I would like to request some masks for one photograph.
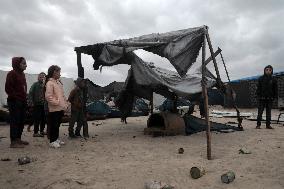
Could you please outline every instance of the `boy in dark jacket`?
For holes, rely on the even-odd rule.
[[[263,111],[265,107],[266,109],[266,128],[269,129],[274,129],[270,126],[271,116],[271,111],[273,100],[277,98],[278,96],[277,91],[278,93],[277,84],[277,80],[272,76],[273,72],[273,68],[270,64],[264,68],[264,75],[262,76],[258,79],[257,91],[258,103],[258,111],[257,124],[256,129],[260,129]]]
[[[81,137],[80,132],[82,125],[83,127],[83,135],[86,139],[87,138],[89,137],[88,132],[88,127],[86,115],[86,103],[87,99],[86,92],[86,80],[82,79],[83,78],[78,78],[76,81],[76,86],[70,93],[68,100],[71,104],[71,117],[69,125],[69,137],[72,138]],[[77,126],[74,135],[74,126],[75,122],[77,122]]]
[[[25,74],[23,73],[27,66],[25,58],[21,57],[12,57],[12,64],[13,70],[8,73],[6,78],[5,89],[8,96],[7,102],[8,104],[10,116],[10,135],[11,143],[10,148],[22,148],[30,143],[21,140],[22,133],[24,127],[25,115],[27,107],[27,85],[26,81]]]
[[[44,137],[44,131],[46,119],[44,104],[45,102],[44,94],[44,90],[45,72],[44,74],[43,72],[38,75],[38,81],[33,84],[30,89],[28,98],[29,106],[32,107],[33,112],[34,126],[34,132],[33,136],[36,137]],[[39,131],[39,125],[40,127],[40,134]]]

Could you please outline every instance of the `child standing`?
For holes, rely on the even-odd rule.
[[[10,117],[10,135],[11,143],[10,148],[22,148],[30,143],[21,140],[22,133],[24,127],[25,115],[27,108],[27,85],[25,76],[24,71],[27,66],[26,61],[24,57],[12,57],[12,64],[13,70],[8,73],[7,76],[5,86],[5,90],[8,96],[7,101],[9,109]]]
[[[83,127],[83,135],[86,139],[87,138],[89,137],[88,130],[88,125],[86,115],[86,104],[87,100],[86,89],[86,80],[82,79],[83,78],[78,78],[76,81],[76,86],[70,93],[68,100],[71,104],[71,117],[69,125],[69,137],[72,138],[81,137],[80,132],[82,125]],[[74,126],[75,122],[77,122],[77,126],[74,135]]]
[[[63,86],[60,80],[59,81],[61,69],[58,65],[53,65],[49,67],[48,72],[46,79],[46,83],[45,88],[46,86],[45,95],[46,100],[48,103],[48,112],[49,110],[48,117],[49,134],[50,142],[50,147],[55,148],[59,148],[61,144],[62,145],[65,143],[59,139],[59,129],[64,113],[64,111],[66,111],[68,107],[68,103],[64,94]]]

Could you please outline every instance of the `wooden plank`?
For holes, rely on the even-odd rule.
[[[222,50],[218,47],[218,49],[214,54],[213,56],[215,57],[219,56],[217,55],[220,54]],[[209,61],[212,61],[212,56],[211,56],[205,61],[205,65],[206,65],[211,62]]]
[[[206,122],[207,126],[206,134],[207,142],[207,159],[210,160],[212,159],[211,154],[211,128],[209,118],[208,100],[208,95],[207,91],[205,74],[206,68],[205,60],[206,52],[206,42],[205,37],[204,35],[204,40],[202,48],[202,92],[204,101],[205,117]]]
[[[150,113],[153,114],[154,105],[153,102],[153,93],[152,91],[150,102]]]
[[[217,83],[220,87],[221,85],[221,80],[219,71],[216,60],[214,54],[213,48],[211,42],[208,32],[206,33],[206,37],[209,48],[213,62],[215,70],[217,77]]]
[[[78,73],[78,77],[84,78],[84,69],[82,65],[81,58],[81,53],[77,51],[76,50],[77,57],[77,61]]]

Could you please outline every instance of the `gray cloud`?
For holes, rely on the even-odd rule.
[[[55,64],[61,65],[64,76],[73,77],[77,76],[76,57],[73,47],[113,40],[119,38],[127,38],[150,33],[163,32],[204,25],[208,25],[212,42],[215,50],[218,46],[222,49],[232,80],[246,76],[261,74],[264,66],[270,64],[274,66],[276,71],[284,71],[283,58],[284,40],[282,36],[284,31],[283,25],[284,21],[284,1],[280,0],[267,1],[263,0],[256,1],[252,0],[241,1],[233,0],[224,0],[218,1],[206,0],[201,2],[196,0],[181,0],[177,1],[171,0],[164,1],[160,0],[130,0],[122,1],[118,0],[98,1],[89,0],[85,1],[68,0],[64,1],[50,0],[43,1],[31,0],[27,1],[15,0],[1,0],[0,7],[0,69],[10,70],[11,56],[25,56],[28,62],[27,72],[34,73],[47,70],[50,65]],[[115,80],[123,81],[126,77],[129,66],[121,65],[103,69],[102,73],[92,70],[92,57],[83,56],[83,63],[88,77],[98,84],[105,85]],[[167,60],[139,50],[137,54],[145,60],[155,62],[157,66],[173,69]],[[221,74],[225,78],[224,69],[220,66]],[[217,61],[221,64],[219,57]]]

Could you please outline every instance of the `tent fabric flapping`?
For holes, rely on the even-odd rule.
[[[104,43],[100,43],[93,45],[84,46],[75,48],[76,52],[92,55],[95,61],[94,65],[93,65],[95,69],[99,69],[99,65],[110,66],[125,63],[123,64],[128,64],[128,60],[126,55],[138,49],[142,49],[146,51],[151,52],[160,56],[167,58],[170,62],[176,69],[180,76],[184,76],[187,72],[191,65],[195,62],[207,31],[207,26],[192,28],[159,34],[151,34],[133,38],[121,40],[117,40],[109,42]]]
[[[80,76],[80,65],[82,70],[83,70],[81,63],[81,53],[91,55],[94,59],[93,67],[97,70],[101,66],[111,66],[119,64],[127,64],[131,65],[125,84],[124,89],[118,97],[116,101],[119,108],[126,117],[131,112],[134,98],[136,96],[150,100],[154,91],[172,100],[176,96],[180,96],[188,99],[193,95],[202,92],[202,78],[201,67],[193,74],[187,75],[188,71],[194,62],[195,62],[204,41],[208,26],[202,26],[200,27],[192,28],[159,34],[151,34],[133,38],[113,41],[104,43],[100,43],[93,45],[75,47],[75,51],[77,52],[77,61],[79,74]],[[137,56],[133,51],[138,49],[142,49],[168,59],[175,68],[177,72],[155,67],[152,63],[147,63]],[[203,74],[206,81],[206,87],[210,88],[217,82],[215,77],[207,68]]]
[[[194,74],[190,75],[185,75],[184,77],[180,77],[177,72],[157,67],[150,63],[145,62],[137,56],[135,56],[127,77],[126,81],[125,86],[127,90],[131,90],[134,95],[150,100],[153,92],[157,93],[171,99],[175,95],[186,98],[190,98],[192,94],[200,93],[202,90],[201,82],[202,78],[202,75],[199,71]],[[209,77],[206,77],[207,81],[207,87],[211,87],[217,82]]]

